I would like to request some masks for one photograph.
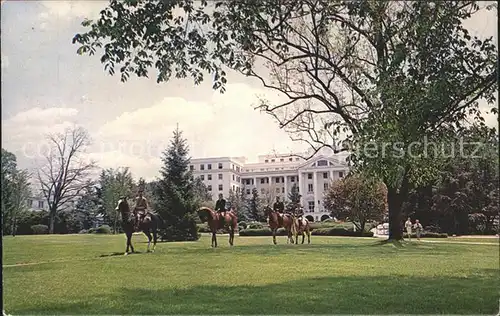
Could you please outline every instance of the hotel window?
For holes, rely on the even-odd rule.
[[[339,172],[339,178],[342,178],[343,176],[343,172]]]
[[[38,207],[42,209],[44,206],[44,201],[38,201]]]
[[[280,183],[280,177],[276,177],[278,178],[275,178],[275,183]]]
[[[314,201],[310,201],[309,200],[308,205],[309,212],[314,212],[314,209],[315,205]]]
[[[329,163],[325,160],[321,160],[317,162],[317,166],[327,166],[328,164]]]
[[[285,188],[283,186],[282,191],[282,193],[285,193]]]
[[[268,160],[266,158],[265,163],[268,163]]]
[[[212,180],[212,175],[210,174],[207,175],[207,180]]]
[[[324,183],[324,190],[327,190],[329,186],[329,184],[328,183]]]
[[[218,186],[219,191],[222,191],[223,190],[223,186],[224,185],[220,184]]]
[[[293,158],[289,158],[289,161],[292,162],[293,160]]]
[[[212,169],[212,165],[211,164],[207,164],[207,169],[210,170]]]
[[[326,179],[328,178],[328,173],[326,172],[323,173],[323,178]]]
[[[218,179],[221,180],[223,179],[223,174],[218,174]]]
[[[203,182],[205,180],[204,175],[201,175],[200,178]]]
[[[190,170],[193,171],[194,169],[194,165],[190,165]]]
[[[313,192],[313,184],[308,184],[308,192]]]
[[[246,193],[247,195],[251,194],[251,193],[250,189],[246,189]]]
[[[233,182],[235,178],[234,177],[234,173],[233,176]]]
[[[290,177],[290,182],[295,182],[295,177],[293,176]]]
[[[282,158],[281,157],[280,162],[284,162],[284,159]]]
[[[208,191],[212,191],[212,185],[208,185],[207,188]]]
[[[313,174],[312,173],[308,173],[308,179],[313,179]]]
[[[271,162],[275,162],[275,159],[271,159]]]
[[[261,178],[260,180],[262,181],[260,181],[262,185],[263,184],[265,183],[265,178]]]
[[[280,188],[276,188],[276,193],[280,193]]]
[[[218,169],[222,169],[223,167],[222,163],[218,163]]]
[[[204,169],[204,164],[201,164],[200,166],[200,170],[204,170],[205,168]]]

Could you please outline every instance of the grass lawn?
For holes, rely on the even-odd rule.
[[[219,249],[210,249],[210,237],[204,235],[199,242],[173,243],[159,243],[155,253],[146,253],[145,235],[135,235],[133,239],[136,250],[143,252],[123,257],[125,235],[112,236],[98,235],[4,236],[3,243],[3,288],[4,308],[8,314],[257,314],[492,314],[498,313],[499,291],[499,244],[484,245],[412,242],[398,248],[388,244],[382,245],[375,239],[312,236],[312,245],[287,245],[284,237],[279,237],[277,246],[271,245],[271,237],[235,237],[235,247],[229,248],[226,236],[219,236]]]

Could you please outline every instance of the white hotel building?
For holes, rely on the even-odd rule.
[[[258,163],[246,163],[246,157],[223,157],[191,159],[190,168],[193,172],[194,177],[200,177],[212,194],[212,198],[216,200],[220,192],[227,200],[230,188],[234,193],[243,190],[247,196],[251,196],[252,189],[257,188],[260,197],[267,196],[274,204],[275,197],[279,196],[286,202],[293,185],[296,184],[302,196],[301,200],[305,214],[309,220],[320,221],[329,218],[329,212],[323,208],[323,193],[330,183],[345,176],[348,171],[348,166],[340,156],[327,156],[319,155],[308,160],[305,160],[294,155],[258,155]]]

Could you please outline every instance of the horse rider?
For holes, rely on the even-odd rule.
[[[138,228],[140,223],[146,215],[149,209],[148,203],[146,199],[144,198],[143,193],[143,189],[138,190],[138,195],[135,200],[134,214],[136,217],[136,230],[140,229]]]
[[[226,209],[226,201],[223,197],[223,194],[221,193],[219,194],[219,198],[216,202],[215,209],[219,214],[221,223],[223,224],[224,222],[224,217]]]
[[[284,208],[285,210],[284,203],[281,201],[279,196],[276,197],[276,201],[273,205],[273,211],[278,212],[278,217],[280,224],[282,224],[283,218]]]

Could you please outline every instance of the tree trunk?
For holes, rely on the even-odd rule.
[[[51,208],[49,212],[49,234],[53,234],[54,233],[55,219],[56,210]]]
[[[398,241],[403,239],[403,230],[401,220],[401,205],[400,198],[397,193],[395,188],[388,188],[388,196],[389,218],[389,232],[388,239],[391,240],[398,240]]]

